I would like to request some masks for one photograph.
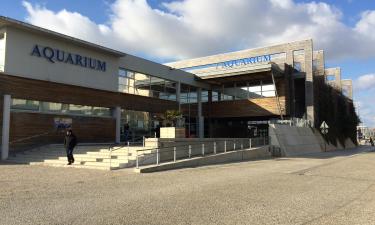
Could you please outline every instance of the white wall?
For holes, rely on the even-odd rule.
[[[30,78],[80,86],[93,88],[112,91],[118,91],[118,66],[119,58],[110,54],[103,53],[85,48],[71,43],[72,42],[58,40],[51,37],[46,37],[41,34],[34,32],[28,32],[12,27],[8,27],[6,31],[7,35],[5,61],[6,63],[4,72],[8,74]],[[36,44],[40,46],[46,46],[68,52],[97,59],[106,62],[106,70],[105,72],[66,63],[60,62],[51,63],[45,58],[31,55],[33,49]]]
[[[1,33],[0,31],[0,72],[3,72],[4,71],[5,55],[5,33]]]

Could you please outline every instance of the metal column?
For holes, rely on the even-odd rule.
[[[10,122],[10,114],[11,100],[11,96],[9,95],[4,95],[3,110],[3,115],[2,134],[2,139],[1,154],[1,158],[2,160],[6,160],[8,158],[9,152],[9,142]]]

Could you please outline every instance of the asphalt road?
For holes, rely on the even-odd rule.
[[[111,172],[81,169],[0,164],[0,224],[8,225],[19,224],[59,224],[64,225],[75,224],[79,225],[114,224],[253,224],[375,224],[375,152],[362,152],[364,148],[354,151],[343,151],[332,153],[324,153],[296,158],[283,158],[221,165],[148,174],[135,174],[128,170],[115,171]]]

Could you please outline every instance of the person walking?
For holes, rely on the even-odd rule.
[[[75,146],[77,145],[77,139],[75,135],[73,133],[71,129],[67,130],[64,141],[64,148],[65,146],[68,162],[67,166],[68,165],[72,165],[70,164],[74,163],[73,151]]]
[[[374,143],[372,138],[371,136],[369,141],[372,147],[373,145],[374,147]]]

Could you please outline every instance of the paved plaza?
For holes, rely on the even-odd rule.
[[[0,225],[27,224],[75,224],[79,225],[112,224],[278,224],[375,224],[375,152],[371,152],[368,148],[363,147],[355,150],[313,154],[305,157],[283,158],[237,163],[148,174],[135,174],[130,170],[104,171],[70,168],[58,168],[43,166],[35,166],[0,164]]]

